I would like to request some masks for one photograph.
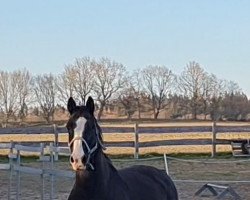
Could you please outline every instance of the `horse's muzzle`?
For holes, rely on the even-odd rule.
[[[76,171],[83,170],[86,168],[82,162],[82,159],[74,159],[72,155],[70,158],[70,162],[73,169],[74,170]]]

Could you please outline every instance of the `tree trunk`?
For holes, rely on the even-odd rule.
[[[159,114],[159,110],[157,108],[157,110],[154,114],[154,119],[157,119]]]
[[[46,116],[44,117],[47,123],[51,122],[50,121],[50,118],[49,113],[48,115],[44,115]]]
[[[138,112],[138,119],[141,119],[141,107],[140,102],[141,101],[137,100],[137,104]]]
[[[158,119],[158,118],[160,111],[160,107],[157,107],[154,115],[154,119]]]
[[[197,118],[197,111],[196,106],[193,111],[193,119],[196,120]]]
[[[133,115],[129,112],[127,112],[127,120],[131,120],[132,116]]]
[[[153,114],[155,120],[156,112],[155,105],[153,103]]]
[[[101,119],[105,105],[105,103],[101,103],[100,106],[100,107],[97,117],[98,122],[100,119]]]

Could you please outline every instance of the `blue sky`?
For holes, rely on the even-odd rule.
[[[124,64],[129,70],[151,64],[165,65],[178,75],[189,61],[197,61],[206,71],[216,74],[219,78],[237,81],[244,92],[250,95],[250,0],[165,0],[160,1],[154,0],[108,0],[104,1],[64,0],[12,0],[8,1],[1,1],[0,12],[0,70],[12,70],[26,67],[34,74],[41,73],[58,73],[62,72],[65,64],[72,63],[75,57],[91,56],[96,58],[106,56]]]

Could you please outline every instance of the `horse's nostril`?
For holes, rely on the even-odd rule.
[[[70,162],[73,163],[74,163],[74,160],[72,156],[70,156]]]

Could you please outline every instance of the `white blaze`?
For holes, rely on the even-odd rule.
[[[73,142],[73,151],[71,155],[75,161],[77,158],[78,160],[77,166],[82,165],[82,164],[81,160],[84,155],[83,147],[82,144],[82,140],[78,140],[78,139]],[[76,122],[76,128],[74,130],[74,138],[78,137],[82,138],[83,137],[84,127],[85,129],[85,124],[87,120],[83,117],[79,117],[77,121]]]

